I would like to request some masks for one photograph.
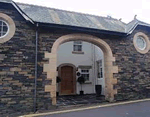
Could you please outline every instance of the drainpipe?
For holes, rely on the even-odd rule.
[[[97,79],[95,73],[95,45],[93,44],[91,44],[92,56],[92,74],[93,78],[92,76],[93,88],[94,86],[93,91],[94,93],[95,91],[96,79]]]
[[[35,79],[34,92],[34,114],[36,111],[36,101],[37,95],[36,97],[37,89],[37,56],[38,52],[37,54],[38,50],[38,26],[39,26],[37,22],[36,27],[36,43],[35,56]]]
[[[93,55],[94,53],[93,58],[93,63],[94,61],[93,65],[94,64],[93,68],[94,72],[93,76],[94,74],[94,90],[95,92],[95,87],[97,79],[96,75],[96,71],[95,67],[96,67],[95,61],[96,57],[95,56],[96,54],[95,49],[95,45],[93,45]]]

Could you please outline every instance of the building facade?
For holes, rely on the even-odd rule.
[[[60,46],[58,50],[57,56],[57,64],[58,70],[61,70],[62,69],[58,67],[61,66],[70,66],[71,63],[74,67],[75,65],[75,74],[74,72],[76,81],[81,76],[77,76],[78,71],[86,80],[82,87],[82,89],[84,92],[84,94],[95,94],[95,85],[102,85],[102,95],[106,95],[104,93],[105,82],[104,84],[104,72],[103,57],[103,53],[100,48],[90,43],[79,41],[70,41],[72,42],[68,42],[61,45]],[[73,86],[72,84],[72,88],[75,87],[74,95],[75,94],[80,94],[81,87],[79,83],[77,82],[74,84],[77,86]],[[61,83],[59,83],[60,86],[57,87],[57,91],[60,92],[61,87]],[[66,85],[71,83],[69,83],[65,81],[66,83]],[[62,76],[59,74],[60,79]],[[69,86],[68,88],[71,90],[71,89]],[[61,71],[58,72],[60,73]],[[99,64],[100,63],[102,64]]]
[[[41,109],[49,109],[56,105],[56,100],[57,84],[56,79],[59,73],[57,61],[59,61],[59,54],[57,55],[59,48],[63,44],[73,41],[84,41],[95,45],[102,50],[103,54],[104,74],[104,80],[105,99],[109,101],[128,100],[145,98],[149,97],[150,81],[150,65],[149,67],[150,59],[150,45],[149,39],[150,37],[150,25],[136,19],[127,24],[126,24],[119,20],[112,18],[103,17],[84,14],[37,6],[25,4],[17,3],[10,0],[0,0],[0,110],[0,114],[3,116],[10,115],[16,113],[32,112]],[[76,79],[74,79],[72,84],[76,83]],[[81,64],[79,68],[85,68]],[[86,66],[86,68],[90,68],[90,66]],[[80,69],[73,69],[76,71]]]

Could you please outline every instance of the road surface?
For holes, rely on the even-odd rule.
[[[129,104],[115,106],[109,107],[98,108],[94,109],[78,111],[74,112],[65,113],[49,115],[41,116],[39,117],[150,117],[150,101],[144,101],[146,102],[141,102]]]

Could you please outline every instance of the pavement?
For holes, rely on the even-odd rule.
[[[33,116],[40,117],[92,117],[90,116],[99,117],[150,117],[150,99],[141,99],[143,100],[139,100],[123,102],[108,104],[100,105],[89,107],[76,109],[60,111],[45,113],[36,114],[21,116],[24,117],[35,117]]]
[[[60,96],[57,97],[57,106],[60,106],[58,107],[63,106],[70,106],[74,105],[75,107],[75,105],[86,104],[94,104],[106,102],[105,100],[105,96],[102,95],[98,97],[97,98],[96,94],[87,94],[85,95],[74,95]]]

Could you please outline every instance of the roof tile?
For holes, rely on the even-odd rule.
[[[102,30],[106,30],[120,32],[125,32],[125,24],[122,22],[116,19],[112,18],[102,17],[93,15],[85,14],[84,14],[73,12],[62,10],[50,8],[33,5],[18,3],[17,4],[32,20],[36,22],[49,23],[54,24],[67,25],[80,27],[96,29]]]

